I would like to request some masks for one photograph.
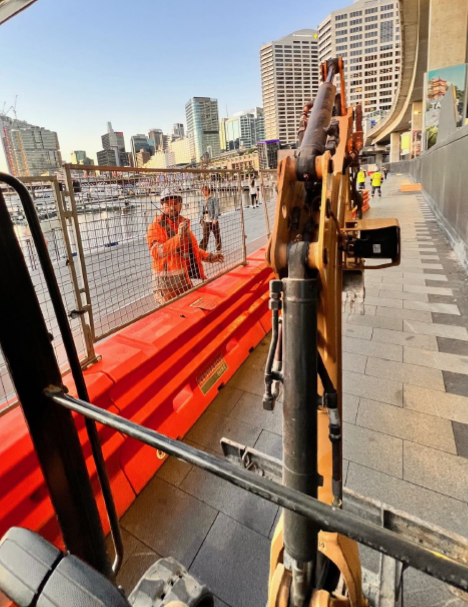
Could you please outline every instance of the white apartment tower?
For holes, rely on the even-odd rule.
[[[398,8],[399,0],[356,0],[351,6],[332,12],[319,26],[318,35],[318,45],[320,62],[333,57],[342,56],[345,64],[345,75],[347,87],[347,101],[350,106],[361,102],[365,114],[383,115],[390,110],[399,82],[401,62],[400,31]]]
[[[297,141],[297,131],[304,104],[316,95],[319,84],[318,35],[316,30],[308,29],[302,29],[261,47],[260,54],[263,102],[266,140],[278,140],[283,144],[291,144]]]

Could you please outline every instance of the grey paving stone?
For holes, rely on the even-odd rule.
[[[466,602],[462,601],[454,596],[450,591],[447,585],[429,576],[415,570],[409,569],[404,574],[404,603],[405,607],[466,607]]]
[[[468,424],[461,423],[457,422],[452,422],[453,430],[455,438],[457,453],[460,456],[468,459]]]
[[[438,347],[438,342],[436,337],[431,335],[418,335],[414,333],[375,328],[374,331],[372,341],[381,342],[387,344],[396,344],[401,346],[418,348],[437,351]]]
[[[188,433],[186,438],[198,444],[209,448],[218,453],[222,453],[219,440],[223,437],[229,438],[235,441],[245,444],[253,445],[260,434],[261,429],[248,423],[230,417],[226,417],[212,412],[208,410]]]
[[[422,260],[418,260],[414,259],[415,260],[410,260],[402,262],[402,266],[404,269],[409,268],[412,270],[416,269],[431,270],[443,270],[443,266],[440,263],[424,262]]]
[[[432,322],[432,317],[430,312],[426,311],[419,311],[406,309],[386,308],[382,307],[378,307],[376,315],[378,317],[382,317],[398,319],[405,320],[417,320],[423,322]],[[390,327],[382,327],[385,328],[392,328]],[[420,303],[419,301],[414,303]]]
[[[262,432],[253,446],[258,450],[266,454],[277,458],[282,460],[282,436],[268,431],[263,429]]]
[[[343,423],[343,457],[351,462],[359,463],[373,468],[394,476],[401,478],[403,473],[403,457],[402,440],[398,438],[372,430],[351,424]]]
[[[444,379],[446,392],[463,396],[468,396],[468,379],[467,375],[448,371],[442,371]]]
[[[366,367],[366,374],[373,376],[408,384],[413,384],[431,388],[432,389],[444,391],[445,386],[443,376],[441,371],[427,368],[412,364],[402,363],[391,361],[386,361],[376,358],[369,358]]]
[[[349,315],[347,318],[347,323],[349,324],[366,325],[364,326],[383,328],[395,330],[402,330],[403,321],[399,318],[393,318],[378,316],[373,316],[359,315]]]
[[[188,567],[196,555],[216,517],[217,511],[209,506],[161,479],[156,476],[148,484],[121,520],[121,526],[162,556],[172,556]]]
[[[431,323],[416,321],[418,320],[409,320],[405,319],[403,324],[405,332],[411,332],[417,334],[423,334],[462,340],[468,341],[468,332],[466,327],[443,324],[436,322]]]
[[[349,466],[346,486],[357,493],[382,502],[433,524],[438,525],[448,530],[465,536],[468,525],[468,507],[466,503],[446,496],[400,479],[372,469],[366,466],[351,462]]]
[[[403,386],[402,382],[393,381],[369,376],[364,374],[356,373],[345,371],[343,374],[343,388],[344,392],[355,396],[367,398],[391,404],[398,406],[402,406],[403,398]]]
[[[415,442],[455,454],[457,453],[452,425],[450,421],[403,407],[398,407],[362,398],[361,397],[356,424],[371,429],[403,439]]]
[[[349,353],[345,351],[343,353],[342,364],[344,370],[357,372],[364,373],[366,365],[367,357],[354,353]]]
[[[377,306],[380,306],[392,308],[402,308],[402,302],[400,299],[390,298],[385,298],[381,296],[377,297],[369,296],[366,295],[365,301],[369,304]]]
[[[210,405],[208,410],[228,416],[232,410],[243,394],[243,391],[230,385],[226,385],[220,390],[218,395]]]
[[[468,460],[464,458],[414,443],[404,441],[404,479],[413,483],[462,501],[466,501],[467,497],[468,477]]]
[[[374,356],[390,360],[402,361],[402,347],[398,345],[394,345],[373,340],[365,340],[347,337],[343,337],[343,350],[344,352],[360,354],[370,356]],[[378,331],[382,329],[374,329],[374,331]]]
[[[181,485],[181,489],[246,526],[267,537],[278,510],[277,506],[203,470],[193,467]]]
[[[403,290],[403,284],[384,283],[380,282],[381,283],[370,283],[370,287],[373,291],[377,290],[379,293],[383,290],[388,291],[393,291],[402,292]],[[367,291],[368,290],[366,286],[366,293]],[[367,282],[367,278],[366,276],[366,280]]]
[[[343,405],[342,403],[343,411],[343,421],[355,424],[359,403],[359,397],[349,394],[343,392]]]
[[[426,285],[426,279],[421,275],[417,278],[410,278],[396,277],[389,275],[383,278],[382,284],[386,285],[393,284],[399,284],[403,285],[407,284],[420,285]]]
[[[460,315],[459,308],[455,304],[439,303],[430,303],[418,301],[404,301],[403,305],[405,309],[410,310],[416,310],[429,312],[433,312],[443,314]]]
[[[418,280],[422,278],[425,280],[429,280],[441,282],[447,282],[448,280],[444,274],[440,274],[424,272],[422,275],[420,273],[416,273],[404,272],[404,278]],[[411,285],[411,282],[406,283]],[[413,284],[417,284],[415,281]]]
[[[343,337],[352,337],[356,338],[369,340],[372,338],[373,328],[363,325],[351,324],[347,323],[343,323],[342,330]]]
[[[411,348],[405,349],[404,352],[404,362],[415,364],[436,369],[468,375],[468,357],[450,353],[429,351],[420,349]]]
[[[468,342],[460,340],[454,339],[450,339],[441,337],[437,337],[438,350],[441,352],[456,354],[464,356],[468,356]]]
[[[245,392],[229,415],[234,418],[248,423],[259,428],[265,429],[278,434],[282,434],[282,407],[278,402],[273,411],[267,411],[263,409],[262,397]]]
[[[456,421],[464,424],[468,424],[468,396],[451,394],[411,385],[405,385],[404,390],[404,406],[411,409],[439,417],[444,419]]]
[[[157,471],[157,476],[167,482],[176,486],[179,486],[191,469],[193,467],[188,463],[171,456],[169,456],[161,468]]]
[[[268,582],[270,541],[261,535],[249,529],[220,512],[191,568],[190,572],[204,582],[221,600],[234,607],[258,607],[266,604]]]
[[[264,374],[262,370],[252,368],[247,366],[243,366],[233,376],[230,381],[230,386],[248,392],[262,396],[264,392]]]
[[[417,293],[434,294],[445,296],[453,296],[453,292],[451,288],[430,286],[412,285],[403,285],[403,291],[411,293]]]
[[[405,291],[401,292],[393,291],[386,291],[382,289],[380,291],[380,297],[384,297],[402,300],[408,300],[421,301],[428,302],[428,295],[424,293],[405,292]]]
[[[434,323],[444,324],[445,325],[460,326],[468,328],[468,315],[454,315],[442,313],[432,313],[432,318]]]
[[[117,576],[116,580],[117,584],[123,587],[127,594],[131,592],[148,568],[152,566],[161,556],[144,544],[135,538],[133,538],[133,547],[130,553],[125,560]]]

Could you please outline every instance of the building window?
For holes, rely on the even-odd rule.
[[[350,29],[350,33],[362,32],[362,26],[357,26],[359,27],[355,27]]]
[[[365,86],[365,90],[368,91],[375,90],[377,89],[377,85],[375,84],[371,85]]]
[[[377,82],[377,78],[375,77],[373,78],[366,78],[365,81],[366,84]]]
[[[337,52],[340,52],[344,50],[347,50],[347,45],[343,45],[345,46],[337,46],[336,49]]]
[[[374,53],[378,51],[377,47],[374,47],[366,49],[368,53]],[[372,41],[368,41],[366,42],[374,43],[375,41],[373,40]]]
[[[387,75],[385,76],[380,76],[380,82],[392,80],[392,75]]]
[[[351,26],[356,25],[358,25],[362,23],[362,18],[360,19],[351,20],[350,23]]]
[[[350,48],[355,48],[362,47],[362,42],[355,42],[350,44]]]
[[[350,13],[350,17],[352,18],[353,17],[357,17],[362,15],[362,11],[354,11]]]
[[[389,4],[385,5],[382,5],[380,8],[381,12],[390,10],[394,8],[394,4]]]
[[[394,14],[393,12],[391,13],[387,13],[381,14],[381,19],[386,19],[393,18]]]
[[[360,50],[354,50],[350,52],[350,55],[353,56],[357,55],[361,55],[362,51],[362,49],[358,49]],[[362,57],[360,57],[356,60],[361,61],[362,61]]]
[[[362,57],[357,57],[350,60],[350,63],[360,63],[362,61]],[[355,69],[361,69],[361,66],[356,66]]]
[[[362,34],[357,34],[359,35],[354,35],[350,36],[350,39],[351,41],[362,40]]]
[[[366,40],[365,42],[365,46],[369,46],[377,43],[377,40],[373,39],[371,40]],[[368,52],[374,52],[374,50],[372,51],[369,50]],[[376,48],[375,50],[377,50]]]
[[[337,21],[347,19],[347,14],[344,14],[340,15],[335,15],[335,21]]]
[[[370,38],[377,37],[378,33],[377,31],[372,31],[370,32],[366,32],[365,34],[365,38]]]
[[[380,41],[381,43],[385,42],[389,42],[393,40],[393,21],[387,21],[385,22],[381,22],[380,25]]]
[[[374,30],[378,28],[378,23],[373,23],[365,26],[365,31]]]
[[[365,9],[365,13],[366,15],[378,12],[378,7],[375,7],[371,8]]]
[[[365,22],[370,22],[379,20],[377,15],[373,15],[365,18]]]
[[[337,38],[336,40],[336,44],[348,43],[346,42],[348,41],[347,37],[343,37],[345,38]],[[351,41],[353,38],[354,37],[351,37]]]

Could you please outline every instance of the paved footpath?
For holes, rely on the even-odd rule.
[[[363,494],[385,502],[465,536],[468,532],[468,281],[421,194],[399,194],[405,176],[390,176],[383,186],[384,198],[373,201],[369,217],[398,217],[402,229],[403,251],[401,267],[366,272],[367,302],[364,315],[346,316],[344,327],[344,442],[346,485]],[[170,458],[121,520],[127,551],[119,580],[128,590],[158,555],[178,558],[214,591],[217,607],[263,607],[266,603],[270,539],[278,514],[278,508],[200,470]],[[281,458],[281,406],[270,412],[262,410],[263,372],[269,341],[264,339],[185,438],[188,443],[220,455],[219,438],[225,436]],[[407,571],[404,586],[405,607],[466,607],[443,585],[417,572]],[[360,552],[365,566],[375,567],[375,555],[364,549]]]

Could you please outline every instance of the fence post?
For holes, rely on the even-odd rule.
[[[69,196],[71,205],[71,210],[65,209],[64,201],[59,190],[58,183],[53,183],[56,189],[57,199],[57,204],[61,220],[67,254],[70,266],[75,293],[77,308],[81,323],[88,356],[87,355],[86,363],[96,362],[98,358],[94,350],[95,333],[93,313],[82,244],[73,186],[73,182],[69,165],[63,165],[65,180],[66,191],[62,193]],[[83,288],[80,288],[76,272],[70,240],[67,227],[67,219],[72,219],[72,228],[75,236],[76,244],[78,250]],[[86,304],[83,304],[82,293],[86,294]],[[86,322],[85,313],[88,313],[89,324]]]
[[[242,237],[242,246],[243,262],[245,265],[247,256],[246,245],[246,239],[247,237],[245,231],[245,224],[244,209],[242,193],[242,181],[241,174],[239,171],[238,176],[238,189],[240,200],[241,225]]]
[[[262,198],[264,210],[266,227],[267,229],[267,235],[269,239],[271,234],[268,212],[267,203],[265,192],[265,188],[263,178],[263,171],[260,171],[260,187]]]

